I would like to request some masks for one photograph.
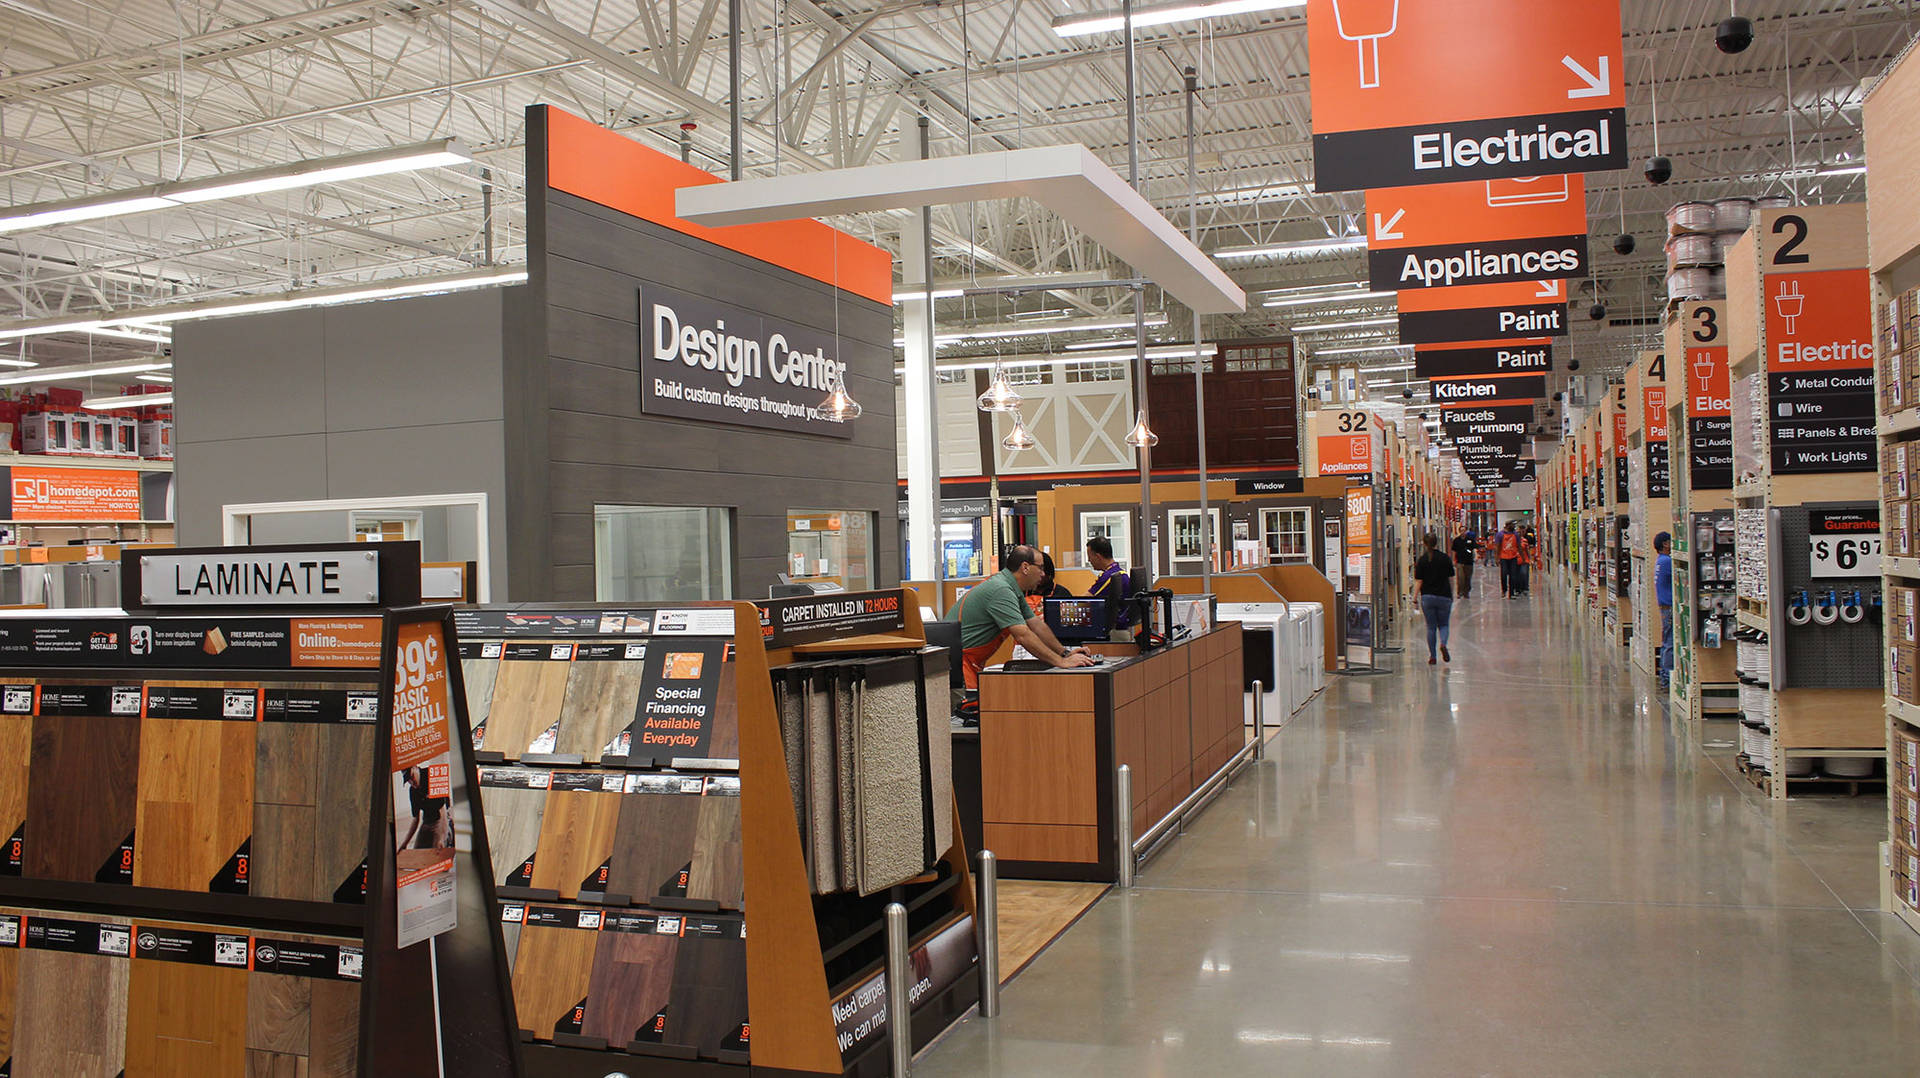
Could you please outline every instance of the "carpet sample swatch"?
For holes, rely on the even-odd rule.
[[[19,954],[12,1041],[13,1074],[25,1078],[42,1075],[63,1078],[117,1078],[125,1072],[128,1014],[129,961],[124,957],[33,948],[31,941]]]
[[[495,885],[530,887],[548,793],[546,772],[528,768],[484,767],[479,770],[480,797]]]
[[[703,800],[701,779],[661,775],[641,777],[634,791],[621,796],[608,891],[628,895],[641,904],[656,896],[687,897]]]
[[[700,798],[694,851],[687,894],[689,898],[715,901],[723,908],[740,909],[744,901],[744,872],[739,780],[730,778],[708,779],[706,794]]]
[[[578,1018],[587,999],[601,913],[556,907],[530,907],[527,912],[527,922],[522,928],[511,980],[519,1026],[541,1040],[551,1040],[556,1032],[580,1033]],[[583,915],[590,917],[589,928],[579,927]]]
[[[562,898],[577,898],[582,890],[607,891],[608,882],[592,879],[611,860],[623,795],[618,789],[608,790],[602,781],[610,776],[583,772],[554,772],[545,805],[531,883],[533,888],[558,892]]]
[[[853,890],[857,887],[861,857],[855,793],[857,780],[855,766],[860,710],[861,685],[858,664],[847,664],[835,670],[832,690],[834,771],[836,843],[838,851],[836,890]]]
[[[636,659],[629,661],[625,656],[628,643],[581,644],[571,665],[561,713],[561,723],[555,753],[579,755],[588,762],[599,761],[608,742],[633,723],[640,702],[644,663]]]
[[[834,666],[824,664],[807,670],[806,737],[806,767],[809,795],[807,822],[814,893],[827,894],[839,890],[839,820],[836,781],[837,767],[834,743]]]
[[[944,650],[931,650],[921,654],[921,700],[925,750],[922,755],[928,826],[927,860],[929,865],[945,856],[954,844],[953,826],[955,811],[951,725],[951,698],[949,665]]]
[[[131,882],[132,857],[123,857],[123,845],[133,838],[137,812],[136,801],[141,723],[137,716],[42,716],[33,719],[23,874],[28,877],[87,882]]]
[[[925,731],[920,708],[920,665],[916,656],[865,661],[859,697],[860,707],[854,729],[854,784],[853,817],[857,831],[857,887],[862,896],[884,890],[919,874],[926,868],[925,807],[920,748]]]
[[[805,751],[806,735],[806,694],[803,680],[790,670],[776,671],[773,679],[776,709],[781,725],[783,750],[792,796],[795,819],[799,823],[803,843],[807,832]]]
[[[747,974],[746,951],[739,918],[689,916],[678,946],[667,1010],[665,1042],[696,1046],[706,1055],[731,1046],[729,1041],[747,1019]]]
[[[602,1038],[618,1049],[641,1037],[641,1032],[668,1004],[679,941],[678,935],[656,932],[657,919],[647,915],[611,914],[595,942],[583,1035]]]

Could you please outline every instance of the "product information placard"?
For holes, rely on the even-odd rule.
[[[657,286],[641,290],[641,409],[643,413],[844,438],[853,437],[852,425],[823,413],[820,407],[843,375],[847,365],[838,354],[845,342],[809,327],[769,320],[758,313]]]
[[[762,637],[766,648],[779,648],[847,635],[896,633],[905,631],[905,614],[902,591],[844,593],[763,601],[758,604]]]
[[[1854,509],[1808,509],[1810,576],[1814,578],[1879,578],[1881,574],[1882,534],[1878,506],[1867,505]]]
[[[1763,278],[1769,431],[1775,474],[1874,471],[1876,466],[1874,377],[1869,272],[1864,269],[1764,274]]]
[[[910,1006],[916,1007],[926,999],[941,994],[974,966],[977,956],[972,916],[964,916],[909,953],[909,963],[916,982],[908,988]],[[885,1031],[887,994],[884,971],[877,973],[830,1001],[836,1036],[844,1060],[851,1060],[860,1049]]]
[[[6,619],[0,622],[0,666],[80,667],[108,664],[143,667],[237,670],[282,669],[378,669],[381,623],[379,618],[233,618],[169,618],[163,621],[134,618]]]
[[[6,508],[6,519],[28,521],[134,522],[143,519],[139,472],[128,470],[16,466],[6,469],[11,500]]]
[[[451,804],[452,739],[447,652],[442,626],[435,621],[399,625],[394,666],[394,688],[390,763],[392,775],[397,946],[404,948],[448,931],[457,926],[454,817]]]
[[[653,640],[645,657],[641,697],[633,723],[607,747],[607,755],[656,760],[705,760],[711,758],[720,725],[736,723],[732,642],[709,638]]]

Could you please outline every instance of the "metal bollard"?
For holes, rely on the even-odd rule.
[[[1117,849],[1117,887],[1123,890],[1132,888],[1134,883],[1134,863],[1131,809],[1131,771],[1129,765],[1121,764],[1118,768],[1115,782]]]
[[[978,927],[977,940],[980,953],[980,972],[981,980],[980,1013],[983,1018],[996,1018],[1000,1010],[1000,995],[997,911],[997,857],[991,850],[982,850],[979,855],[978,892],[976,923]]]
[[[884,915],[886,938],[886,1010],[893,1078],[909,1078],[912,1068],[911,989],[914,979],[909,953],[909,933],[906,907],[897,901],[885,906]]]
[[[1263,760],[1265,755],[1264,710],[1265,706],[1264,695],[1264,683],[1256,679],[1254,683],[1254,697],[1253,708],[1255,741],[1252,755],[1254,760]]]

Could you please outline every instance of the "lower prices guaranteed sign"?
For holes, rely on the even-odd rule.
[[[395,662],[391,757],[398,946],[403,948],[453,929],[457,923],[454,862],[455,840],[451,798],[451,713],[446,645],[441,625],[434,621],[399,626]]]

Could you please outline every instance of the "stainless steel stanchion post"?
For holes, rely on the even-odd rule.
[[[1131,771],[1129,765],[1121,764],[1117,770],[1115,786],[1115,813],[1117,840],[1117,886],[1121,889],[1129,889],[1133,887],[1135,870],[1131,813]]]
[[[997,858],[991,850],[982,850],[979,856],[978,891],[976,922],[978,929],[977,937],[980,954],[980,1013],[983,1018],[995,1018],[1000,1010],[1000,995],[997,911]]]
[[[1264,683],[1256,679],[1253,689],[1254,695],[1253,706],[1254,746],[1252,755],[1254,760],[1261,760],[1265,758],[1264,707]]]
[[[886,939],[886,1011],[893,1078],[909,1078],[912,1067],[911,993],[913,974],[909,953],[909,934],[906,907],[900,903],[892,902],[885,907],[884,916]]]

